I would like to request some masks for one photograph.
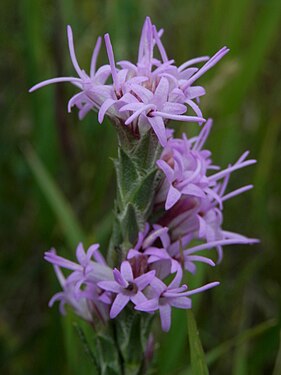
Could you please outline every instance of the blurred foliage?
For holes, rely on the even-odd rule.
[[[280,323],[280,242],[281,202],[280,103],[281,80],[280,69],[281,2],[277,0],[173,0],[142,0],[48,0],[1,0],[0,36],[2,54],[0,62],[1,80],[0,104],[1,118],[0,168],[1,172],[0,199],[1,272],[0,353],[0,373],[9,375],[56,374],[89,374],[88,357],[74,346],[72,327],[64,320],[63,324],[56,308],[49,310],[47,306],[48,299],[59,288],[51,267],[42,260],[43,252],[54,245],[60,252],[73,252],[75,243],[81,235],[85,242],[100,241],[105,251],[111,228],[111,210],[114,198],[115,182],[111,158],[116,154],[116,135],[110,123],[99,125],[94,112],[80,123],[75,113],[67,114],[66,102],[76,90],[69,85],[50,86],[29,96],[28,87],[48,77],[72,74],[73,70],[68,56],[65,28],[69,22],[73,27],[79,61],[86,70],[96,37],[110,31],[117,58],[136,59],[137,42],[145,15],[150,15],[156,25],[165,29],[163,39],[169,55],[180,63],[191,57],[215,53],[223,44],[231,47],[231,53],[200,81],[207,86],[207,95],[201,100],[205,115],[214,118],[214,127],[208,145],[213,151],[214,160],[224,166],[233,161],[247,148],[259,164],[233,176],[230,189],[254,181],[256,189],[226,204],[224,228],[261,238],[259,246],[226,248],[224,262],[214,270],[202,269],[189,285],[199,286],[202,281],[221,280],[221,287],[194,299],[195,314],[211,374],[256,374],[281,374],[279,341]],[[172,328],[169,334],[157,333],[159,345],[156,358],[157,374],[187,374],[189,363],[186,311],[175,311]],[[191,135],[198,131],[197,126],[188,124],[176,128]],[[100,61],[105,62],[104,50]]]

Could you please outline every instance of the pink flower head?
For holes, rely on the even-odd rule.
[[[256,160],[245,160],[249,153],[244,153],[234,165],[230,165],[229,167],[210,176],[208,174],[208,170],[217,170],[220,168],[214,165],[213,166],[210,158],[211,154],[208,150],[201,150],[212,126],[212,121],[208,120],[198,137],[188,140],[184,133],[182,139],[170,138],[163,152],[161,159],[157,161],[157,165],[165,174],[165,178],[156,198],[156,203],[159,203],[165,199],[165,209],[169,210],[184,196],[188,196],[203,199],[207,198],[211,201],[215,200],[222,209],[223,196],[230,174],[234,171],[245,167],[254,164]],[[249,185],[245,188],[237,190],[237,193],[227,197],[227,199],[249,189]],[[228,179],[220,185],[217,183],[222,179]]]
[[[70,99],[68,105],[68,111],[70,112],[72,107],[75,106],[79,109],[79,118],[83,119],[88,112],[93,109],[97,110],[106,99],[111,96],[111,87],[104,85],[110,74],[110,65],[105,65],[96,70],[96,64],[101,44],[101,37],[98,38],[92,55],[90,71],[89,75],[82,69],[80,67],[76,57],[74,46],[72,30],[70,26],[67,26],[68,43],[71,60],[78,77],[60,77],[46,80],[32,87],[29,91],[32,92],[44,86],[55,83],[65,82],[69,82],[80,89],[81,91]]]
[[[180,286],[182,275],[179,271],[175,277],[172,281],[168,286],[159,279],[155,278],[151,284],[151,286],[154,292],[154,297],[134,307],[136,308],[134,309],[146,312],[154,312],[159,310],[161,322],[162,330],[166,332],[169,331],[171,324],[171,311],[173,307],[184,309],[189,309],[193,306],[189,295],[196,294],[219,285],[219,282],[214,282],[207,284],[202,287],[189,291],[187,291],[187,286],[185,285]]]
[[[136,305],[145,301],[146,299],[145,295],[143,294],[143,290],[151,283],[155,276],[155,271],[150,271],[138,277],[134,278],[132,269],[130,264],[128,261],[124,261],[121,263],[120,272],[116,267],[113,271],[115,281],[102,281],[98,283],[98,286],[106,291],[116,294],[116,296],[110,310],[110,318],[112,319],[116,317],[124,308],[130,301]]]
[[[49,306],[53,305],[55,301],[60,301],[60,310],[62,314],[66,314],[65,305],[67,304],[71,306],[77,315],[88,321],[92,322],[97,318],[105,322],[108,318],[108,304],[112,303],[108,295],[97,286],[97,281],[112,278],[111,270],[106,264],[103,257],[98,250],[99,244],[92,245],[86,253],[81,243],[79,244],[76,253],[78,263],[73,262],[57,255],[54,249],[45,253],[45,259],[53,264],[56,274],[62,288],[61,292],[55,294],[49,302]],[[66,279],[62,272],[61,267],[68,269],[72,272]],[[91,260],[93,256],[96,261]]]
[[[156,26],[152,24],[148,16],[144,23],[139,44],[138,59],[136,64],[123,60],[116,65],[109,34],[104,36],[109,63],[96,70],[96,63],[101,44],[101,38],[99,37],[93,52],[89,76],[79,65],[75,53],[71,26],[67,28],[68,41],[71,60],[78,77],[60,77],[44,81],[32,87],[31,92],[51,83],[69,82],[79,88],[80,92],[73,96],[68,103],[68,111],[75,105],[79,110],[79,118],[82,119],[91,109],[99,112],[98,117],[99,123],[103,122],[104,116],[109,116],[114,122],[128,126],[137,137],[152,128],[162,146],[166,145],[167,139],[165,127],[169,120],[204,123],[204,119],[198,104],[199,97],[205,94],[205,89],[200,86],[192,86],[196,81],[222,58],[229,50],[225,47],[211,58],[205,56],[193,59],[186,62],[178,67],[174,64],[174,60],[169,59],[161,40],[163,30],[157,31]],[[154,48],[157,48],[160,54],[160,60],[154,57]],[[206,62],[199,70],[191,65]],[[195,115],[186,114],[190,109]],[[107,81],[111,74],[112,83]]]

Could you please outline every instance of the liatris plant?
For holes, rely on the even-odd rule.
[[[217,280],[190,291],[184,281],[188,273],[194,276],[198,262],[212,267],[221,262],[223,255],[222,246],[237,244],[251,244],[257,241],[223,229],[223,202],[252,188],[250,184],[231,192],[226,192],[231,173],[255,163],[255,160],[247,159],[248,152],[244,153],[235,163],[222,170],[212,163],[211,152],[203,147],[212,127],[212,121],[204,119],[199,105],[201,96],[205,94],[205,88],[196,85],[197,80],[220,60],[229,51],[225,46],[212,57],[204,56],[190,60],[178,66],[168,57],[161,40],[163,30],[158,30],[147,16],[141,34],[137,63],[123,60],[116,64],[109,34],[104,37],[109,64],[95,68],[102,40],[98,38],[93,52],[89,74],[80,68],[75,54],[72,31],[69,25],[67,31],[70,56],[78,77],[61,77],[47,80],[34,86],[30,92],[52,83],[70,82],[80,90],[69,100],[68,111],[77,106],[80,120],[91,110],[97,111],[100,124],[107,115],[115,126],[118,137],[118,158],[114,162],[117,179],[117,194],[114,211],[115,217],[110,243],[105,258],[100,251],[97,243],[85,250],[81,242],[77,247],[75,261],[58,256],[54,248],[45,253],[45,259],[53,265],[62,290],[51,298],[50,305],[59,300],[61,313],[65,315],[65,305],[69,305],[76,314],[88,322],[92,326],[96,344],[94,354],[98,374],[142,374],[147,373],[153,349],[152,322],[159,312],[163,332],[171,329],[171,308],[188,309],[192,307],[191,295],[203,292],[218,285]],[[173,130],[167,127],[170,120],[198,123],[202,128],[198,136],[189,139],[184,133],[181,138],[174,137]],[[211,249],[217,249],[216,263],[209,255]],[[66,277],[61,269],[68,270]],[[193,66],[204,63],[200,68]],[[153,55],[157,49],[157,58]]]

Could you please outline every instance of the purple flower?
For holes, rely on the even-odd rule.
[[[222,209],[222,203],[226,198],[221,198],[227,183],[224,182],[220,187],[217,182],[223,178],[229,178],[230,174],[234,171],[245,167],[254,164],[256,160],[244,160],[249,153],[244,153],[234,165],[230,165],[229,167],[210,176],[206,175],[209,170],[220,169],[213,165],[210,156],[210,152],[206,150],[201,150],[212,126],[212,121],[208,120],[198,137],[189,141],[184,134],[182,139],[171,138],[164,150],[161,159],[157,161],[157,165],[164,173],[166,177],[160,189],[156,198],[156,203],[166,200],[164,209],[169,210],[178,202],[182,196],[190,196],[200,198],[207,198],[211,201],[216,200]],[[247,186],[228,197],[227,199],[249,189],[249,186]]]
[[[76,255],[78,263],[76,263],[60,256],[59,256],[53,251],[46,252],[44,258],[46,260],[54,265],[65,268],[69,270],[73,271],[69,278],[69,280],[76,283],[78,288],[85,282],[88,281],[95,283],[102,280],[112,279],[112,270],[107,266],[105,261],[98,249],[100,244],[91,245],[86,253],[83,247],[82,242],[77,246]],[[94,262],[92,258],[96,259]]]
[[[172,281],[168,286],[160,280],[161,279],[156,278],[152,281],[151,286],[154,292],[154,297],[134,307],[136,308],[134,309],[146,312],[154,312],[159,310],[161,322],[162,330],[166,332],[169,331],[171,324],[171,311],[173,307],[184,309],[189,309],[193,306],[189,295],[196,294],[219,285],[219,282],[214,282],[207,284],[202,287],[190,291],[186,291],[188,286],[184,285],[180,286],[180,284],[182,277],[182,273],[178,272],[175,277]]]
[[[115,281],[102,281],[98,283],[98,286],[106,291],[116,294],[116,296],[110,310],[110,318],[112,319],[116,317],[124,308],[130,301],[136,305],[142,303],[147,299],[143,293],[143,290],[151,283],[155,276],[155,271],[150,271],[138,277],[134,278],[132,269],[130,263],[127,261],[123,261],[119,270],[115,268],[113,271]]]
[[[101,66],[96,72],[96,64],[101,44],[101,37],[98,38],[94,49],[91,61],[90,76],[82,69],[80,67],[77,60],[74,47],[72,30],[70,26],[67,26],[68,43],[71,60],[78,77],[60,77],[46,80],[32,87],[29,91],[32,92],[44,86],[55,83],[66,82],[70,82],[82,91],[70,98],[68,105],[69,113],[74,105],[79,108],[79,118],[83,119],[88,112],[93,109],[99,109],[101,105],[111,94],[111,90],[110,86],[106,86],[105,83],[110,74],[110,65]]]
[[[112,271],[107,265],[105,261],[98,249],[100,245],[96,244],[89,247],[86,253],[81,243],[77,246],[76,255],[78,263],[69,260],[57,255],[54,248],[45,253],[45,260],[53,264],[57,277],[63,290],[53,296],[48,306],[52,306],[55,301],[60,301],[60,310],[62,314],[66,313],[64,305],[67,304],[71,306],[77,314],[86,320],[92,322],[96,319],[100,320],[104,322],[109,318],[109,306],[111,303],[111,296],[106,292],[102,290],[97,286],[97,282],[101,280],[113,280]],[[61,267],[65,268],[71,272],[67,278],[62,274]]]
[[[77,315],[90,322],[93,320],[92,313],[89,306],[88,301],[75,287],[74,283],[68,283],[63,274],[59,266],[54,265],[54,269],[57,277],[63,290],[63,291],[57,293],[53,296],[49,302],[50,308],[56,301],[60,301],[60,310],[61,314],[66,315],[65,305],[67,304],[71,306]]]
[[[52,83],[70,82],[82,91],[72,97],[68,104],[69,112],[74,105],[79,109],[79,118],[82,119],[91,109],[99,112],[98,117],[99,123],[103,122],[104,116],[109,116],[115,123],[128,126],[137,137],[145,133],[152,128],[163,147],[167,141],[165,126],[169,120],[175,120],[187,122],[196,122],[200,124],[205,121],[198,105],[200,97],[206,93],[202,86],[192,86],[199,78],[219,61],[228,51],[227,47],[223,48],[211,58],[204,56],[190,60],[177,67],[172,59],[168,59],[167,54],[161,40],[163,30],[158,31],[148,16],[144,24],[139,45],[138,60],[136,64],[124,60],[119,62],[116,67],[112,45],[108,34],[104,36],[109,63],[96,70],[96,63],[101,44],[101,38],[99,37],[93,52],[90,71],[89,75],[80,67],[75,54],[72,31],[69,25],[67,29],[68,41],[71,60],[78,77],[61,77],[47,80],[32,87],[30,92]],[[154,48],[157,48],[161,56],[160,60],[154,57]],[[191,65],[206,62],[199,70]],[[190,108],[195,115],[185,114]],[[108,83],[108,79],[111,74],[113,83]]]

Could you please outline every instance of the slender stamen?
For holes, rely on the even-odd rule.
[[[42,87],[55,83],[66,82],[77,83],[77,87],[79,83],[79,88],[82,88],[81,80],[80,78],[70,77],[57,77],[59,78],[54,78],[46,80],[35,85],[31,88],[29,90],[30,93]]]
[[[107,53],[111,69],[112,77],[116,92],[119,93],[119,85],[117,73],[114,56],[112,45],[111,43],[109,34],[108,33],[104,36],[106,47]]]
[[[233,191],[232,192],[227,194],[224,196],[223,196],[221,200],[224,201],[225,201],[232,198],[249,190],[253,188],[253,185],[249,185],[242,187]]]
[[[74,46],[73,35],[72,30],[70,25],[68,25],[67,28],[68,43],[71,60],[74,67],[77,73],[80,77],[80,78],[84,78],[85,74],[85,72],[81,70],[76,57]]]
[[[199,293],[214,287],[220,285],[220,282],[211,282],[213,283],[209,283],[203,286],[189,291],[181,294],[183,296],[187,296]]]
[[[182,88],[182,90],[184,90],[193,83],[207,71],[213,67],[216,63],[224,57],[224,55],[228,53],[229,51],[230,50],[226,47],[224,47],[216,53],[205,65],[186,82]]]
[[[174,120],[184,121],[191,122],[204,122],[207,121],[203,118],[202,118],[195,116],[176,115],[174,114],[166,113],[158,111],[153,112],[153,116],[159,116],[163,118]]]
[[[96,70],[96,64],[97,60],[101,45],[102,40],[103,39],[99,36],[96,43],[91,60],[90,73],[91,78],[93,78],[95,74]]]
[[[153,26],[153,34],[158,48],[161,55],[162,59],[164,63],[168,61],[168,58],[164,47],[162,43],[160,37],[159,39],[159,35],[155,26]]]
[[[195,253],[193,252],[201,251],[213,248],[218,246],[222,246],[238,244],[251,244],[256,243],[259,241],[255,239],[246,238],[245,236],[245,238],[223,239],[224,240],[213,241],[196,246],[186,250],[184,250],[184,254],[185,256]]]
[[[181,65],[180,66],[178,69],[179,72],[183,71],[186,68],[198,63],[207,61],[211,58],[208,56],[204,56],[196,58],[190,60],[186,62]]]
[[[241,169],[248,166],[256,163],[256,160],[249,160],[238,164],[236,164],[228,168],[213,175],[209,177],[210,182],[211,181],[214,181],[219,179],[223,177],[229,173],[239,169]]]

